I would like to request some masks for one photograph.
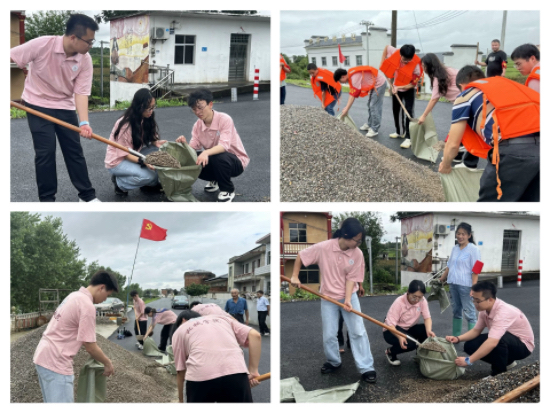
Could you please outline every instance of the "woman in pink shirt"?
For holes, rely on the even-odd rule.
[[[217,315],[202,316],[193,310],[184,310],[178,316],[172,332],[172,337],[175,365],[177,372],[178,394],[180,403],[184,401],[184,382],[186,390],[186,402],[191,403],[252,403],[251,388],[259,384],[256,379],[259,375],[258,369],[261,355],[261,336],[257,331],[239,322],[227,314],[223,316]],[[248,347],[249,359],[247,368],[241,346]]]
[[[424,296],[426,292],[426,288],[423,282],[419,280],[414,280],[410,282],[407,293],[397,298],[390,308],[386,317],[385,322],[388,326],[394,327],[398,330],[422,342],[428,338],[437,336],[432,331],[432,321],[427,302]],[[417,346],[415,342],[409,341],[402,336],[396,335],[389,330],[384,329],[383,336],[386,342],[391,345],[386,351],[386,358],[391,365],[397,366],[402,363],[396,358],[398,354],[408,352],[415,350]],[[418,323],[421,314],[425,323]]]
[[[110,136],[110,140],[146,155],[157,150],[167,140],[159,140],[159,129],[155,120],[154,111],[156,107],[156,102],[149,89],[143,88],[136,92],[130,106],[123,115],[115,124]],[[105,160],[105,167],[109,170],[116,194],[122,196],[126,196],[130,190],[139,188],[143,190],[157,191],[161,189],[155,167],[144,163],[142,159],[108,144]]]
[[[154,327],[158,324],[164,325],[161,331],[161,339],[159,347],[158,347],[160,351],[166,351],[166,347],[170,338],[170,333],[175,322],[177,318],[176,314],[172,311],[167,309],[159,309],[159,310],[149,307],[145,307],[145,315],[151,318],[152,320],[151,324],[144,337],[144,339],[150,335],[152,338]]]

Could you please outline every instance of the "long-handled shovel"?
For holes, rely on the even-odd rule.
[[[390,331],[395,335],[398,335],[412,341],[416,343],[419,348],[426,348],[432,351],[442,352],[443,353],[447,351],[444,348],[440,347],[434,342],[430,343],[430,346],[425,346],[417,340],[413,338],[406,334],[399,331],[395,328],[387,325],[371,317],[356,310],[352,309],[351,312],[381,327],[385,328]],[[300,288],[319,297],[343,308],[345,308],[344,304],[341,303],[331,298],[321,294],[307,287],[302,285]],[[286,277],[281,275],[280,277],[282,281],[287,281],[285,282],[291,283],[290,279]]]
[[[33,115],[40,117],[49,121],[65,127],[76,132],[81,133],[81,129],[73,125],[48,115],[12,101],[10,101],[10,106],[14,107],[18,109],[23,110]],[[142,159],[145,161],[146,156],[130,148],[128,148],[115,142],[109,140],[93,133],[92,133],[91,137],[94,139],[115,147],[129,153]]]
[[[138,342],[141,341],[143,341],[143,337],[145,337],[141,334],[140,329],[139,323],[137,318],[135,319],[138,332],[138,335],[136,335],[136,338]],[[135,313],[135,308],[134,311]]]
[[[409,120],[413,120],[413,119],[408,112],[405,107],[398,95],[397,93],[393,94],[391,90],[392,86],[389,82],[387,78],[386,81],[386,82],[390,89],[390,93],[394,96],[395,96],[401,106],[404,111],[404,112],[409,119]]]

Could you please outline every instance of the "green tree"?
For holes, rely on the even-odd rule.
[[[35,12],[27,16],[25,20],[25,39],[28,41],[41,36],[52,35],[64,35],[66,24],[70,16],[75,11],[65,10],[47,10],[45,11],[41,11]]]
[[[10,306],[15,306],[20,312],[30,312],[39,310],[39,289],[44,288],[77,290],[82,284],[85,272],[85,260],[79,258],[80,251],[75,241],[69,239],[62,231],[62,219],[49,216],[43,218],[39,214],[27,212],[12,212],[10,216],[10,263],[11,267],[10,280]]]
[[[192,283],[192,284],[184,288],[185,292],[188,296],[201,296],[207,293],[210,287],[207,285],[198,284]]]
[[[397,212],[389,217],[391,222],[395,222],[398,220],[404,219],[405,218],[412,217],[423,213],[425,212]]]
[[[120,17],[132,15],[139,13],[143,13],[145,11],[119,10],[102,10],[100,14],[94,15],[94,19],[95,19],[97,23],[101,23],[106,22],[117,17]]]

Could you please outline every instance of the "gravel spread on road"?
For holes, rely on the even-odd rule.
[[[115,372],[113,376],[107,377],[107,393],[105,402],[116,403],[164,403],[177,401],[177,385],[175,377],[171,375],[153,359],[148,359],[140,354],[135,354],[96,334],[98,345],[113,363]],[[10,399],[12,403],[38,403],[43,401],[33,358],[34,352],[46,327],[46,325],[31,332],[11,343],[10,354]],[[75,399],[78,382],[78,373],[90,356],[82,347],[74,359],[74,371]]]
[[[421,348],[428,350],[437,351],[437,352],[446,353],[446,349],[442,346],[436,342],[429,342],[421,345]]]
[[[426,167],[412,162],[394,151],[365,136],[319,108],[305,106],[283,105],[280,107],[281,125],[281,201],[286,202],[445,202],[444,195],[438,174]]]
[[[145,162],[147,164],[157,166],[175,168],[181,168],[180,162],[167,152],[158,151],[147,155]]]

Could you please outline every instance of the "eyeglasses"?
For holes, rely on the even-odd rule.
[[[201,112],[201,111],[205,109],[208,105],[205,105],[201,107],[197,106],[193,108],[190,109],[195,113]]]
[[[145,111],[150,111],[150,112],[154,111],[157,107],[156,105],[145,109]]]
[[[474,303],[475,304],[479,304],[483,302],[488,300],[488,298],[483,300],[481,300],[477,299],[472,296],[470,297],[471,299]]]
[[[85,40],[80,37],[76,35],[74,36],[86,43],[91,47],[92,47],[95,42],[95,39],[89,40]]]
[[[410,294],[409,296],[412,301],[419,301],[424,297],[422,296],[417,296],[413,294]]]
[[[350,239],[350,241],[352,241],[356,243],[358,245],[359,245],[363,242],[362,238],[358,240],[354,239]]]

